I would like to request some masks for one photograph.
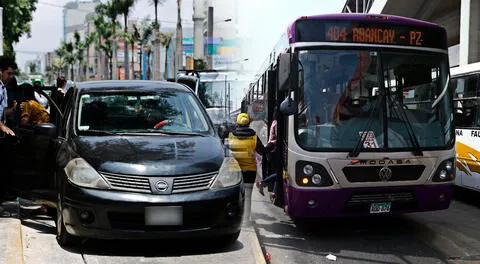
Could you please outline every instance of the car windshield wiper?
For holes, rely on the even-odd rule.
[[[88,129],[90,130],[80,130],[81,133],[87,135],[94,135],[103,136],[114,135],[118,135],[117,133],[103,130],[92,130]]]
[[[362,131],[359,139],[356,144],[354,149],[348,154],[347,158],[350,157],[357,157],[359,154],[362,147],[363,149],[363,145],[368,135],[368,133],[373,123],[374,119],[374,114],[377,108],[379,100],[379,97],[377,97],[374,104],[367,121],[366,125]]]
[[[390,110],[394,113],[399,120],[403,122],[408,135],[410,141],[413,147],[412,153],[416,156],[423,156],[423,152],[422,151],[418,140],[416,136],[410,121],[409,120],[406,111],[402,106],[403,105],[399,101],[394,99],[390,97],[390,92],[388,96],[390,105]],[[398,111],[394,110],[398,108]]]
[[[172,131],[165,131],[159,130],[161,131],[155,130],[155,132],[164,134],[173,135],[185,135],[196,136],[200,136],[205,137],[206,135],[201,133],[195,132],[190,132]]]

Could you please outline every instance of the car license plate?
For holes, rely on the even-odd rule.
[[[165,225],[169,226],[182,225],[183,223],[183,208],[180,206],[159,206],[155,207],[145,207],[145,225],[149,226],[156,225]]]
[[[391,203],[372,203],[370,207],[370,213],[374,214],[377,213],[386,213],[390,212],[391,207]]]

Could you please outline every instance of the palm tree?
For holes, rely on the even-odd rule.
[[[111,28],[111,33],[109,37],[110,41],[106,41],[106,46],[110,46],[112,54],[110,60],[110,79],[116,79],[117,77],[116,70],[117,72],[117,59],[116,40],[115,42],[116,34],[116,28],[118,24],[116,20],[118,15],[118,0],[113,0],[114,2],[110,1],[103,3],[98,4],[95,9],[96,13],[100,16],[104,16],[108,18],[110,23],[109,24]]]
[[[90,52],[90,46],[91,44],[95,44],[97,41],[98,36],[96,32],[89,32],[85,37],[84,43],[87,50],[87,61],[88,61],[91,55]],[[87,64],[84,64],[84,77],[83,75],[84,80],[87,80]]]
[[[157,29],[159,28],[158,17],[158,7],[159,3],[161,5],[167,0],[151,0],[152,4],[154,5],[155,11],[155,23],[154,21],[155,25],[154,25]]]
[[[172,40],[173,34],[172,32],[167,32],[169,33],[161,33],[161,45],[165,47],[166,53],[167,55],[167,51],[170,45]],[[164,78],[165,80],[168,79],[168,73],[167,71],[168,67],[168,63],[167,56],[165,56],[165,67]]]
[[[181,8],[182,0],[177,0],[177,17],[176,38],[176,45],[175,66],[175,73],[178,71],[183,64],[183,37],[181,21]]]
[[[65,64],[69,66],[70,66],[70,80],[74,80],[73,66],[75,62],[75,58],[73,53],[74,51],[74,46],[72,42],[65,42],[56,50],[55,51],[58,57],[65,60]]]
[[[142,45],[140,49],[140,76],[142,76],[142,65],[143,51],[144,47],[146,52],[147,50],[147,79],[150,79],[150,74],[151,72],[150,67],[150,63],[151,47],[149,44],[150,39],[153,34],[153,30],[154,26],[153,24],[149,24],[145,19],[144,21],[142,21],[139,34],[140,34],[140,41]]]
[[[136,0],[117,0],[117,11],[118,13],[123,15],[124,17],[124,34],[126,35],[128,32],[128,16],[130,12],[131,6],[132,8]],[[125,79],[129,79],[129,65],[128,42],[125,38],[124,51],[124,63],[125,75]]]
[[[78,62],[78,73],[79,81],[83,81],[84,65],[84,53],[85,49],[87,46],[85,42],[81,40],[81,37],[78,31],[75,31],[74,36],[74,50],[75,50],[74,54],[75,58]]]

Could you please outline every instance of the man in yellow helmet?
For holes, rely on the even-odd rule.
[[[255,131],[249,127],[250,121],[248,114],[244,113],[240,113],[237,117],[236,121],[237,125],[235,129],[228,135],[228,146],[232,151],[235,158],[240,165],[245,183],[252,183],[255,181],[257,168],[255,152],[263,156],[268,150],[264,146],[261,141],[256,135]]]

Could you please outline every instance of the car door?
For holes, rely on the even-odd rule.
[[[55,124],[48,123],[29,126],[19,126],[12,128],[17,136],[9,138],[7,146],[9,153],[9,161],[11,176],[8,181],[15,193],[22,197],[40,199],[49,201],[53,201],[57,198],[54,189],[54,176],[57,129]],[[40,91],[39,93],[46,97],[49,101],[50,111],[60,111],[59,116],[63,116],[59,108],[47,93]]]

